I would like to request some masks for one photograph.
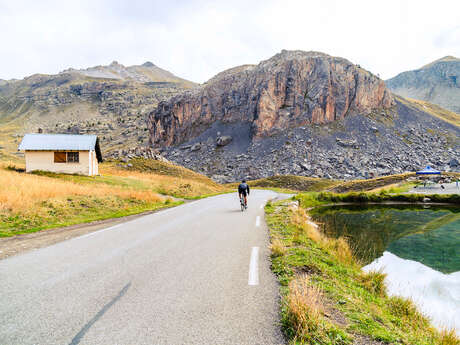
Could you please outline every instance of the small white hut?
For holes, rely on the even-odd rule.
[[[79,174],[91,176],[98,174],[98,162],[102,162],[102,156],[97,135],[46,134],[26,134],[23,139],[17,150],[25,150],[26,172],[38,170],[60,173]]]

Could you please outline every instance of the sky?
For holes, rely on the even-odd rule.
[[[284,49],[293,50],[318,51],[346,58],[387,80],[401,72],[418,68],[445,55],[460,57],[460,0],[388,0],[382,1],[362,0],[284,0],[242,1],[170,0],[166,1],[150,0],[57,0],[0,0],[0,79],[20,79],[35,73],[55,74],[70,67],[81,68],[109,64],[114,60],[127,66],[150,61],[182,78],[202,83],[223,70],[243,64],[255,64],[270,57]]]

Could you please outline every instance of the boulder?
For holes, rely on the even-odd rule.
[[[230,136],[221,136],[217,138],[216,142],[217,146],[225,146],[229,144],[232,140],[232,137]]]
[[[191,146],[190,150],[193,152],[197,151],[201,149],[201,144],[199,143],[194,144],[193,146]]]

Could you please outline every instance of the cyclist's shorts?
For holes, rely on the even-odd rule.
[[[240,191],[239,193],[245,197],[247,196],[247,191]]]

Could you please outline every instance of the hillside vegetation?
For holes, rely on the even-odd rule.
[[[454,112],[443,108],[438,105],[421,100],[409,98],[404,99],[400,97],[399,99],[403,102],[406,102],[407,105],[414,107],[431,115],[454,125],[460,128],[460,114]]]
[[[336,180],[290,175],[277,175],[275,176],[248,181],[247,182],[250,187],[261,188],[275,189],[275,190],[291,192],[314,191],[321,191],[336,185],[341,182]],[[240,183],[231,183],[225,185],[230,188],[236,188]]]
[[[200,175],[181,167],[162,162],[149,163],[156,166],[156,171],[147,172],[134,169],[128,170],[121,168],[114,163],[105,163],[100,165],[101,176],[90,177],[77,175],[57,174],[46,172],[38,172],[31,174],[21,173],[21,165],[3,164],[0,169],[0,183],[3,187],[0,191],[0,237],[11,236],[17,234],[110,218],[114,218],[176,205],[182,201],[177,198],[193,199],[207,195],[224,192],[225,188]],[[150,165],[140,160],[134,165]]]

